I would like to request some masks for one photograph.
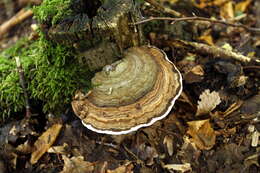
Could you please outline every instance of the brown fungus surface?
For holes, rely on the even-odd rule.
[[[143,46],[141,47],[134,47],[127,50],[123,59],[104,67],[102,71],[97,73],[92,80],[94,87],[89,94],[85,95],[81,92],[77,93],[72,104],[73,109],[77,116],[81,118],[84,125],[88,128],[99,133],[112,134],[116,135],[129,133],[142,127],[146,127],[167,116],[176,100],[182,91],[182,79],[180,73],[172,63],[168,59],[165,53],[161,50],[154,47]]]

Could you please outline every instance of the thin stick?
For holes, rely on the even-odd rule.
[[[173,21],[172,24],[174,24],[176,22],[185,21],[194,20],[203,21],[207,21],[211,23],[216,23],[225,25],[233,27],[239,27],[244,29],[250,32],[259,33],[260,33],[260,28],[256,28],[245,26],[247,25],[239,24],[235,24],[227,22],[220,20],[213,19],[202,17],[195,16],[193,17],[183,17],[179,18],[165,17],[151,17],[147,19],[142,20],[134,23],[134,25],[142,24],[150,21],[157,20],[166,20]]]
[[[177,45],[183,46],[186,47],[192,47],[192,50],[198,52],[202,54],[206,54],[213,55],[213,57],[217,58],[221,57],[222,58],[232,59],[245,63],[253,62],[259,65],[260,61],[259,59],[254,59],[243,55],[239,53],[233,52],[232,50],[228,50],[215,46],[211,46],[201,43],[192,42],[188,42],[180,40],[173,40],[171,41],[167,41],[170,46],[174,47],[178,47]]]
[[[0,24],[0,39],[2,39],[4,35],[5,34],[12,28],[26,19],[32,16],[33,14],[32,10],[29,10],[21,9],[18,13],[9,20],[4,22],[1,26]]]
[[[26,107],[26,117],[30,117],[31,115],[31,110],[29,102],[29,99],[26,88],[26,84],[24,75],[24,71],[21,64],[20,59],[19,57],[15,57],[17,68],[19,74],[20,84],[23,90]]]

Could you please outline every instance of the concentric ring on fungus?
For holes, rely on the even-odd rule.
[[[124,58],[110,65],[104,67],[102,71],[95,74],[95,76],[92,80],[93,87],[95,86],[91,92],[85,96],[80,92],[77,93],[72,103],[73,109],[77,116],[81,119],[84,126],[93,131],[100,133],[116,135],[125,134],[138,130],[140,128],[149,126],[157,121],[166,117],[171,110],[176,100],[180,95],[182,90],[182,78],[180,73],[173,63],[169,60],[164,52],[156,47],[144,46],[140,47],[132,47],[127,50]]]

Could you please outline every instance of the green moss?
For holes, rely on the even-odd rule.
[[[29,90],[31,91],[32,97],[39,99],[45,103],[43,109],[46,113],[48,111],[61,110],[65,107],[66,104],[70,103],[73,95],[77,89],[82,88],[88,88],[90,85],[89,81],[92,76],[88,70],[81,66],[73,56],[74,53],[71,48],[66,47],[62,45],[58,45],[42,38],[40,41],[36,43],[35,47],[41,47],[32,55],[34,58],[36,66],[37,65],[33,73],[30,73],[30,77],[32,80],[30,83]]]
[[[21,94],[22,90],[19,84],[19,78],[17,72],[16,74],[16,69],[15,62],[11,60],[9,60],[5,58],[0,57],[0,65],[1,63],[0,70],[0,111],[1,117],[2,119],[6,119],[12,112],[15,112],[21,110],[24,106],[24,100]]]
[[[74,53],[73,49],[62,45],[58,45],[47,40],[41,35],[40,39],[34,42],[31,42],[25,39],[14,46],[0,53],[0,116],[4,119],[15,112],[22,111],[25,107],[23,92],[19,82],[19,76],[16,67],[14,57],[19,56],[24,69],[28,93],[32,102],[39,101],[43,103],[43,112],[60,112],[64,110],[71,101],[76,90],[81,88],[88,89],[90,86],[90,79],[93,75],[87,69],[78,64],[76,59],[74,59]]]
[[[63,111],[71,101],[76,90],[83,89],[86,91],[90,88],[90,80],[93,75],[86,68],[82,67],[74,57],[75,53],[74,48],[54,43],[46,39],[41,31],[39,31],[40,38],[35,41],[30,41],[26,38],[22,39],[10,48],[0,52],[0,118],[4,119],[16,112],[19,112],[25,109],[25,102],[23,92],[19,82],[19,75],[16,69],[15,57],[19,56],[23,67],[27,84],[27,90],[31,103],[43,103],[42,107],[44,112],[53,112],[55,113]],[[63,18],[71,14],[73,12],[69,9],[71,0],[44,0],[41,5],[33,8],[34,15],[41,24],[53,25]]]
[[[21,39],[13,46],[12,47],[5,50],[0,53],[0,106],[0,116],[2,120],[7,118],[10,114],[14,112],[21,111],[24,107],[24,100],[21,87],[20,88],[19,80],[19,76],[16,69],[16,65],[15,61],[13,57],[18,55],[22,53],[22,49],[27,49],[26,45],[28,45],[28,40],[26,39]]]
[[[44,0],[40,6],[35,6],[33,9],[34,15],[37,20],[41,23],[48,24],[52,24],[52,25],[56,24],[59,20],[65,17],[70,15],[73,12],[69,9],[71,2],[71,0]]]

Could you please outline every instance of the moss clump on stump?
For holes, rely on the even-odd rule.
[[[34,15],[38,22],[43,23],[48,25],[52,25],[56,24],[59,20],[65,17],[70,15],[72,12],[72,10],[70,10],[71,0],[44,0],[40,6],[35,6],[33,9]]]
[[[25,104],[22,89],[19,83],[19,75],[16,69],[15,56],[19,56],[24,70],[27,84],[27,89],[32,101],[40,100],[43,104],[43,112],[57,112],[62,111],[70,102],[75,91],[80,88],[88,88],[91,75],[87,69],[81,67],[74,58],[74,52],[71,48],[53,43],[45,39],[41,33],[40,39],[34,42],[31,42],[25,39],[8,49],[0,53],[0,106],[1,118],[3,119],[15,112],[21,111],[25,108]]]
[[[62,112],[70,102],[76,90],[82,88],[88,89],[90,86],[90,80],[92,75],[87,69],[82,67],[74,57],[75,52],[73,48],[55,43],[46,39],[42,31],[39,31],[39,39],[35,41],[31,41],[27,39],[22,39],[10,48],[0,52],[0,122],[16,112],[20,112],[25,109],[25,102],[23,92],[19,82],[19,76],[15,61],[15,57],[19,56],[25,74],[25,78],[27,85],[27,90],[32,104],[38,101],[43,104],[43,112]],[[34,16],[41,24],[50,25],[54,24],[64,17],[70,15],[71,11],[69,8],[72,0],[44,0],[42,4],[39,6],[34,7]]]

